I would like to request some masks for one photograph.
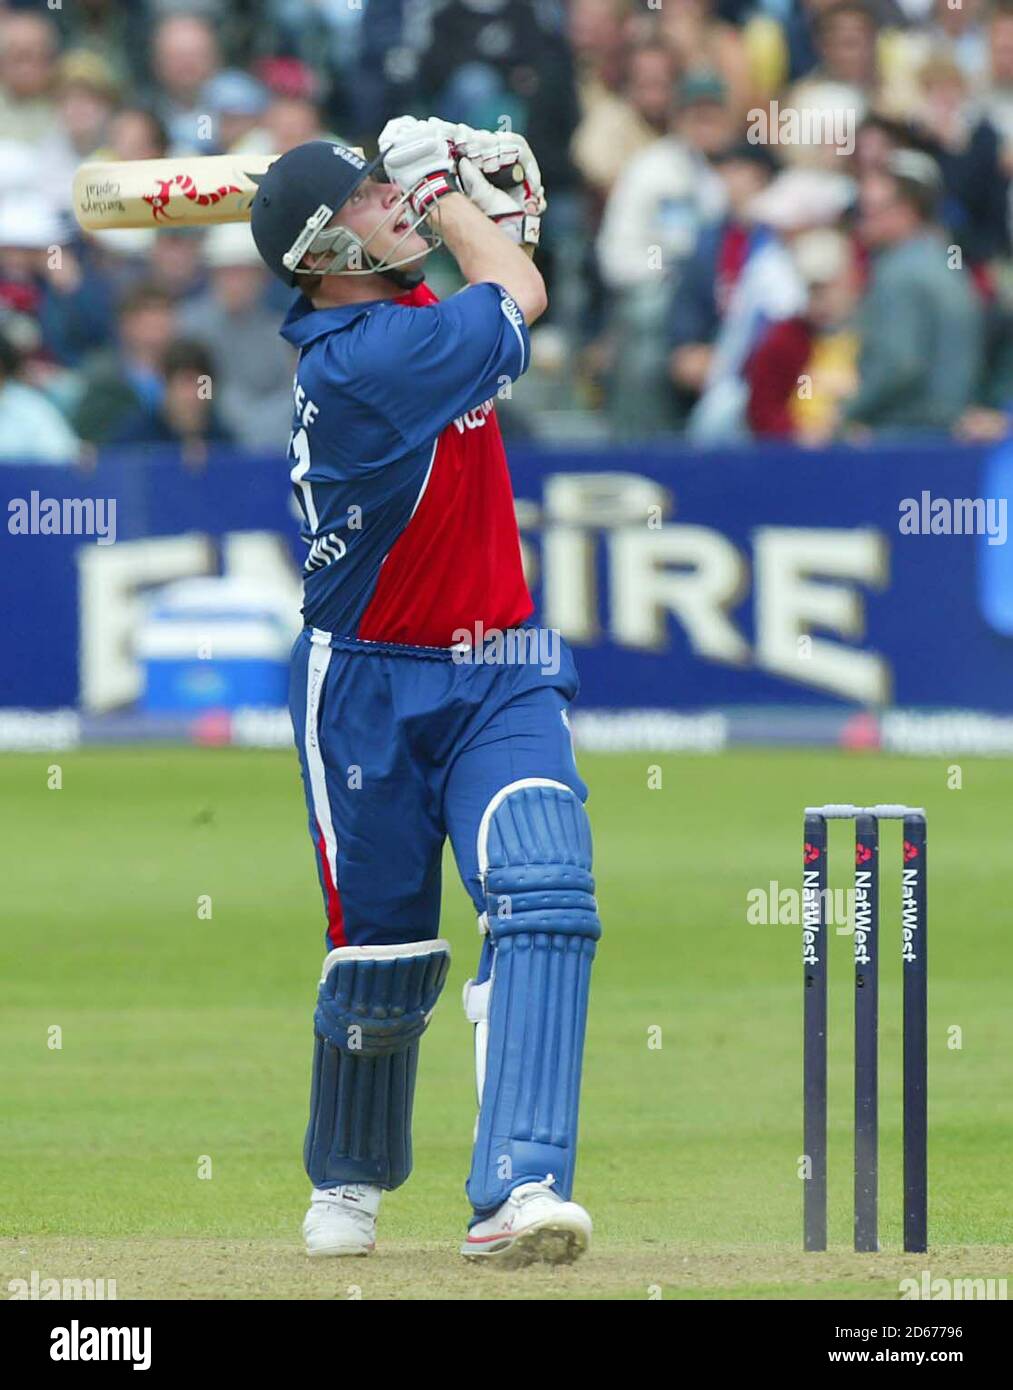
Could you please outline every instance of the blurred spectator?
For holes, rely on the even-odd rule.
[[[852,245],[845,235],[828,227],[804,232],[792,240],[790,252],[809,294],[805,313],[780,320],[763,335],[749,359],[745,373],[749,389],[748,423],[755,438],[795,437],[804,444],[825,441],[833,431],[843,401],[854,392],[857,382],[858,337],[852,322],[861,283]]]
[[[56,362],[75,368],[95,346],[110,340],[114,330],[114,288],[99,261],[86,244],[63,244],[47,251],[40,267],[42,286],[39,316],[46,342]]]
[[[871,278],[857,318],[861,340],[858,389],[841,411],[841,423],[847,432],[950,431],[972,399],[980,372],[983,333],[981,310],[967,272],[949,265],[946,247],[935,226],[942,185],[938,169],[931,157],[916,151],[900,151],[891,156],[887,170],[865,174],[860,190],[859,231],[873,255]]]
[[[787,81],[789,65],[789,51],[783,13],[791,9],[790,3],[768,5],[746,6],[746,13],[741,22],[742,38],[748,64],[750,81],[755,102],[764,104],[779,94]]]
[[[82,438],[94,443],[104,443],[117,436],[128,420],[135,424],[141,416],[154,417],[161,402],[164,390],[163,366],[166,348],[175,328],[172,302],[163,290],[149,284],[138,286],[128,293],[119,309],[116,347],[97,350],[84,364],[80,397],[71,421]]]
[[[119,99],[119,90],[111,69],[102,56],[94,52],[80,51],[64,55],[58,64],[57,109],[61,134],[47,141],[40,158],[44,160],[40,185],[56,205],[69,213],[71,182],[76,169],[83,161],[95,158],[107,139],[111,120]]]
[[[205,291],[207,280],[204,253],[207,232],[201,227],[184,227],[171,229],[163,229],[151,234],[152,244],[148,257],[148,278],[177,306],[194,301]]]
[[[0,306],[38,319],[42,290],[41,270],[47,248],[62,240],[62,226],[50,202],[33,189],[32,182],[35,163],[31,147],[21,142],[0,142]]]
[[[750,222],[747,211],[757,194],[769,183],[776,167],[768,147],[743,143],[722,152],[715,161],[727,195],[727,213],[721,218],[703,226],[693,252],[679,277],[670,312],[670,373],[678,395],[689,405],[697,399],[705,387],[712,363],[714,344],[735,285],[757,243],[760,230]]]
[[[73,2],[50,6],[62,33],[65,49],[86,49],[101,56],[114,69],[117,80],[121,83],[131,76],[142,76],[142,58],[147,40],[150,15],[147,0],[73,0]]]
[[[58,114],[73,162],[72,169],[76,164],[93,157],[108,138],[111,119],[119,100],[119,87],[112,70],[101,55],[85,51],[67,53],[61,60],[58,69]]]
[[[721,180],[708,161],[728,143],[732,128],[722,83],[710,74],[687,78],[680,86],[672,132],[654,141],[630,162],[615,184],[606,209],[597,245],[603,280],[611,288],[620,289],[646,283],[658,284],[658,269],[669,270],[693,251],[701,224],[723,210],[725,196]]]
[[[72,365],[94,344],[103,341],[111,330],[112,312],[109,283],[86,255],[78,255],[68,244],[63,222],[45,196],[16,188],[0,191],[0,304],[34,320],[38,324],[42,348],[36,361]]]
[[[192,14],[176,14],[163,19],[156,28],[153,45],[153,71],[160,88],[157,107],[168,131],[171,152],[207,151],[207,140],[202,138],[201,121],[209,114],[201,99],[201,94],[219,67],[219,52],[215,31],[209,23]]]
[[[374,8],[373,4],[350,3],[346,0],[271,0],[268,6],[273,22],[276,50],[296,57],[312,68],[325,70],[331,79],[326,119],[335,120],[342,129],[356,129],[358,87],[364,74],[366,59],[363,49],[363,34],[367,11]],[[385,44],[381,57],[381,69],[389,55]],[[385,114],[373,128],[374,136],[384,123]],[[401,0],[397,0],[397,9],[403,9]]]
[[[370,0],[365,8],[358,38],[359,56],[358,75],[349,92],[354,112],[353,128],[361,138],[375,138],[392,112],[411,111],[411,89],[417,66],[415,51],[407,40],[404,31],[406,0]]]
[[[1007,172],[1013,172],[1013,3],[1009,0],[1000,0],[993,12],[989,26],[989,70],[986,76],[986,85],[981,97],[981,112],[996,129],[1003,147],[1003,157]]]
[[[941,214],[944,224],[961,245],[969,262],[977,265],[1009,252],[1009,180],[1002,163],[1000,141],[994,126],[988,120],[977,118],[969,101],[969,88],[965,74],[953,59],[940,56],[929,61],[919,73],[923,100],[920,115],[923,127],[936,144],[936,155],[944,176],[945,194]]]
[[[232,150],[261,123],[269,104],[268,93],[261,83],[251,75],[240,70],[230,69],[217,73],[203,90],[202,101],[213,120],[213,148],[220,153]]]
[[[736,127],[756,98],[747,54],[740,30],[719,16],[714,0],[666,0],[659,8],[659,28],[683,73],[712,72],[719,75],[727,92],[727,103]]]
[[[208,445],[232,443],[231,435],[221,422],[213,401],[214,379],[214,360],[203,344],[178,338],[168,346],[164,356],[164,388],[154,413],[141,409],[124,421],[113,437],[113,442],[120,444],[149,445],[181,445],[187,462],[202,462]]]
[[[839,0],[787,0],[785,5],[775,3],[774,12],[787,8],[787,14],[783,21],[783,39],[785,50],[782,70],[788,82],[794,82],[813,72],[821,62],[819,27],[823,14],[836,5]],[[879,32],[877,45],[880,59],[888,51],[908,22],[904,7],[913,3],[929,4],[932,0],[870,0],[870,13]]]
[[[674,428],[678,422],[678,402],[671,389],[667,367],[667,302],[683,265],[694,250],[701,226],[722,214],[726,198],[721,180],[709,159],[728,143],[731,124],[722,83],[713,76],[703,74],[688,78],[682,83],[672,131],[649,145],[633,159],[616,182],[607,203],[597,243],[598,264],[604,285],[612,292],[610,314],[610,366],[606,367],[609,412],[613,431],[619,435],[657,432]]]
[[[665,135],[671,120],[675,94],[674,81],[676,70],[669,50],[662,44],[648,42],[635,47],[630,51],[625,86],[625,95],[631,109],[643,125],[645,137]]]
[[[46,14],[23,11],[0,12],[0,138],[37,145],[58,138],[60,129],[55,100],[58,30]]]
[[[794,163],[831,168],[840,154],[849,151],[857,128],[878,92],[877,21],[873,9],[863,0],[837,0],[819,10],[814,31],[819,61],[815,69],[790,87],[780,101],[781,108],[792,108],[800,113],[800,139],[781,146],[785,159]]]
[[[268,107],[262,129],[266,131],[266,143],[270,148],[267,153],[283,153],[305,142],[328,137],[333,134],[324,128],[320,109],[316,101],[306,98],[281,96],[274,99]]]
[[[477,128],[503,129],[507,125],[525,135],[536,150],[546,183],[559,193],[574,186],[574,175],[567,153],[578,118],[573,57],[560,21],[560,10],[554,4],[531,4],[529,0],[445,0],[444,4],[424,7],[428,13],[413,36],[417,66],[411,84],[411,105],[452,121],[462,121]],[[399,108],[395,100],[389,111]]]
[[[601,334],[605,318],[605,295],[593,246],[606,201],[616,177],[636,153],[658,136],[631,105],[629,61],[635,61],[638,92],[652,105],[645,89],[657,72],[657,57],[634,58],[626,38],[632,33],[626,0],[571,0],[564,10],[564,29],[557,38],[567,62],[558,75],[564,79],[565,98],[548,123],[538,121],[540,101],[534,104],[526,133],[539,149],[544,138],[559,143],[549,132],[554,119],[573,131],[568,144],[552,150],[553,175],[543,166],[543,176],[562,180],[550,216],[543,221],[540,265],[550,290],[549,322],[572,341],[595,339],[588,361],[603,341]],[[672,101],[671,81],[666,100]]]
[[[874,111],[868,115],[858,128],[853,165],[856,177],[860,177],[866,173],[884,169],[887,165],[889,158],[895,151],[909,148],[929,150],[920,137],[920,132],[913,122]]]
[[[234,150],[267,153],[284,153],[298,145],[314,139],[336,138],[324,128],[319,78],[309,67],[295,59],[270,59],[257,64],[257,71],[269,98],[260,120],[234,143]]]
[[[728,442],[747,437],[749,392],[746,376],[747,362],[771,325],[800,316],[805,306],[805,289],[796,266],[777,233],[757,220],[752,210],[761,205],[760,196],[773,171],[756,158],[757,147],[748,145],[730,152],[722,165],[732,214],[719,247],[725,261],[716,265],[715,295],[718,311],[717,329],[709,349],[701,392],[686,424],[689,437],[700,443]]]
[[[995,131],[968,100],[963,72],[947,57],[935,57],[921,70],[918,100],[912,103],[912,120],[901,120],[873,112],[858,130],[854,165],[857,175],[885,169],[892,154],[900,150],[915,149],[932,156],[941,168],[944,186],[939,218],[954,239],[959,242],[969,263],[984,274],[985,265],[995,257],[1009,254],[1008,206],[1009,179],[1002,164],[999,142]]]
[[[573,53],[581,104],[586,108],[593,89],[617,93],[624,79],[623,62],[625,50],[623,0],[571,0],[567,10],[567,35]]]
[[[598,81],[582,84],[580,92],[583,115],[572,139],[571,154],[575,165],[590,188],[604,199],[634,155],[667,131],[671,120],[674,97],[675,64],[669,49],[658,42],[646,42],[633,48],[629,55],[626,77],[620,92],[611,92]]]
[[[0,464],[24,462],[66,464],[75,461],[80,451],[80,444],[61,413],[41,392],[19,379],[21,363],[20,355],[7,335],[0,329]]]
[[[815,38],[815,26],[819,13],[831,0],[789,0],[781,24],[784,52],[781,61],[775,68],[781,76],[782,82],[796,81],[814,69],[819,61]]]
[[[784,236],[791,236],[805,230],[836,225],[852,206],[856,193],[855,181],[840,171],[803,168],[783,169],[755,199],[751,208],[753,218],[778,231]]]
[[[180,313],[179,327],[187,337],[203,343],[219,366],[215,378],[216,398],[223,424],[240,444],[252,450],[277,450],[283,446],[291,424],[291,380],[295,366],[294,354],[278,333],[278,314],[264,304],[267,273],[247,224],[235,223],[212,227],[205,246],[205,260],[210,270],[210,289]]]
[[[959,67],[969,83],[977,84],[987,76],[989,41],[985,0],[961,0],[958,5],[949,0],[935,0],[932,21],[927,27],[926,38],[932,51],[945,51]]]
[[[985,19],[985,0],[932,0],[931,11],[926,21],[892,35],[883,53],[883,84],[892,92],[891,109],[898,112],[919,87],[919,73],[932,58],[944,59],[956,65],[968,83],[976,89],[988,78],[988,31]]]
[[[127,105],[115,112],[109,124],[109,140],[107,148],[102,152],[102,158],[125,159],[151,159],[164,157],[168,149],[168,134],[158,115],[152,110],[144,106],[133,106]]]

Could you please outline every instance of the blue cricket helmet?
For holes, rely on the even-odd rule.
[[[338,210],[362,183],[382,166],[382,155],[370,162],[352,148],[324,139],[301,144],[277,158],[261,178],[251,209],[251,228],[256,247],[268,267],[289,287],[297,284],[296,269],[308,249],[336,250],[333,236],[323,242],[319,236]]]

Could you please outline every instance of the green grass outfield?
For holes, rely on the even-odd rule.
[[[465,1265],[456,1253],[468,1212],[463,1193],[474,1113],[471,1038],[458,1001],[479,949],[473,914],[448,858],[444,931],[455,949],[451,977],[423,1046],[416,1114],[416,1173],[383,1207],[378,1253],[372,1260],[307,1262],[298,1230],[309,1189],[301,1167],[315,983],[322,954],[321,913],[294,754],[251,751],[147,748],[0,758],[0,816],[3,832],[0,1046],[0,1298],[13,1278],[116,1278],[118,1297],[522,1298],[897,1297],[900,1276],[1009,1277],[1013,1263],[1013,1011],[1010,1006],[1013,762],[964,760],[956,790],[950,762],[813,752],[585,756],[605,933],[594,973],[576,1194],[596,1219],[596,1247],[579,1267],[505,1274]],[[831,965],[831,1252],[801,1254],[801,972],[799,927],[747,923],[749,890],[799,885],[802,805],[822,800],[902,801],[928,807],[930,851],[930,1255],[900,1257],[899,827],[883,825],[881,1044],[881,1255],[850,1252],[851,1072],[849,937],[834,938]],[[831,884],[848,884],[850,826],[831,826]],[[50,764],[62,767],[62,789],[48,788]],[[200,895],[211,895],[212,919],[197,916]]]

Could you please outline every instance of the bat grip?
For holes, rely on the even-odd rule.
[[[494,187],[501,190],[512,192],[524,182],[524,171],[522,165],[518,162],[511,166],[505,167],[485,176],[488,182]]]
[[[525,172],[521,162],[516,162],[511,165],[503,167],[491,173],[484,174],[486,181],[494,187],[502,191],[513,192],[525,182]],[[460,152],[458,146],[452,146],[456,158]]]
[[[523,184],[525,176],[523,166],[519,161],[510,166],[506,166],[489,174],[484,175],[488,183],[500,190],[512,192]]]

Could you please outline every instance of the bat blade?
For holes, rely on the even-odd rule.
[[[117,228],[160,228],[183,227],[249,220],[250,210],[258,182],[277,155],[255,155],[185,156],[164,159],[89,163],[80,167],[74,176],[72,204],[79,225],[86,230]]]

